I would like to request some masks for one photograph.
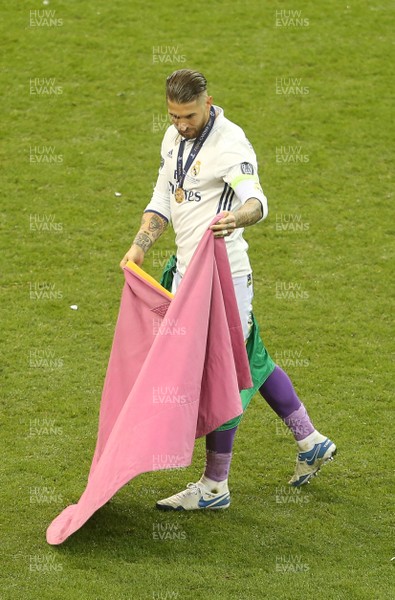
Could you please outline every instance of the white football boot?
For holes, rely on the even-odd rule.
[[[179,493],[157,502],[156,507],[161,510],[168,511],[196,510],[209,509],[224,509],[229,507],[230,503],[230,495],[228,487],[227,480],[220,482],[215,482],[203,476],[197,483],[188,483],[187,488]]]

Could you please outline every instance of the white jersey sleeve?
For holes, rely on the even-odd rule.
[[[235,138],[232,147],[225,148],[221,155],[221,160],[220,175],[223,179],[234,191],[239,200],[243,205],[249,198],[256,198],[261,202],[262,208],[262,217],[259,222],[266,218],[268,214],[268,203],[259,181],[257,161],[255,153],[250,143],[240,128],[238,134]]]
[[[166,135],[165,133],[161,147],[161,158],[157,180],[151,199],[144,211],[145,212],[149,211],[158,213],[162,216],[169,222],[171,222],[170,195],[167,172],[168,170],[168,165],[166,164],[169,159],[167,150]]]

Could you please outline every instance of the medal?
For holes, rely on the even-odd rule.
[[[182,203],[185,199],[185,194],[184,190],[180,187],[177,187],[175,191],[175,199],[177,203]]]

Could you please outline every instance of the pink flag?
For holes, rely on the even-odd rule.
[[[185,467],[191,464],[195,438],[205,435],[242,412],[239,390],[253,387],[224,239],[214,239],[212,231],[208,230],[201,241],[174,297],[134,264],[130,262],[124,270],[125,281],[114,339],[102,395],[97,443],[86,488],[77,504],[68,506],[47,528],[47,543],[60,544],[76,531],[123,486],[140,473],[168,468]]]

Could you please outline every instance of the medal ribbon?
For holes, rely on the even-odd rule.
[[[209,120],[201,133],[194,143],[184,167],[183,166],[183,156],[186,140],[181,140],[177,158],[177,186],[182,188],[186,174],[201,149],[209,134],[214,124],[215,118],[215,110],[213,106],[211,106]]]

